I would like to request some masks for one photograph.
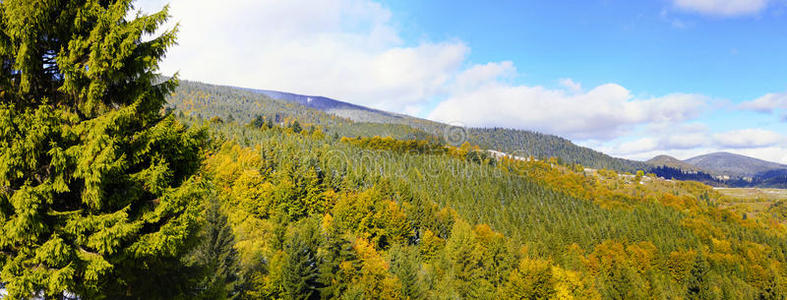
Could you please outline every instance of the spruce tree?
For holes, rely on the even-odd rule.
[[[420,299],[425,298],[424,287],[418,276],[420,269],[420,259],[418,256],[418,248],[410,246],[394,245],[389,251],[391,273],[397,276],[402,286],[402,295],[410,299]]]
[[[253,128],[261,128],[265,125],[265,121],[263,116],[261,115],[256,115],[252,122],[250,123]]]
[[[290,128],[296,133],[300,133],[303,130],[299,122],[296,120],[297,121],[293,121]]]
[[[689,275],[686,295],[688,299],[702,299],[711,298],[709,294],[710,287],[708,278],[710,266],[707,260],[703,254],[700,253],[696,256]]]
[[[193,298],[210,299],[232,299],[236,294],[236,288],[239,283],[240,267],[238,261],[238,254],[235,248],[235,238],[226,216],[222,213],[218,200],[212,200],[205,211],[205,225],[201,232],[200,242],[188,258],[191,263],[203,272],[197,286],[197,295]]]
[[[176,78],[164,79],[157,74],[159,62],[168,48],[175,43],[175,29],[153,35],[169,16],[166,9],[150,15],[135,14],[131,0],[63,0],[43,1],[1,0],[0,5],[0,209],[0,282],[4,282],[10,299],[28,298],[35,294],[51,298],[75,295],[83,299],[104,298],[174,298],[184,290],[181,258],[191,245],[197,228],[204,190],[198,172],[206,132],[187,128],[164,111],[165,98],[177,84]]]
[[[304,219],[297,225],[293,229],[284,245],[284,250],[287,255],[283,266],[282,279],[282,285],[288,299],[318,299],[320,295],[319,291],[321,287],[319,283],[319,266],[317,257],[318,235],[319,233],[313,219]]]

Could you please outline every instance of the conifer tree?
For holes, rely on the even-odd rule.
[[[200,280],[197,285],[197,293],[200,298],[207,299],[229,299],[236,295],[236,287],[239,283],[240,267],[238,263],[238,254],[234,247],[235,243],[234,235],[225,215],[221,211],[218,200],[212,200],[205,212],[205,225],[201,233],[200,243],[195,248],[189,258],[194,265],[201,269],[202,273]]]
[[[390,257],[391,273],[397,276],[402,285],[402,295],[411,299],[420,299],[424,298],[424,288],[418,277],[418,274],[420,270],[420,260],[418,256],[418,248],[396,245],[390,249]]]
[[[687,299],[704,299],[709,298],[709,290],[710,288],[708,282],[709,265],[705,256],[700,252],[696,257],[691,269],[688,280],[687,293]]]
[[[296,120],[291,124],[291,128],[295,133],[299,133],[303,130],[299,122]]]
[[[168,48],[175,43],[175,28],[153,36],[168,17],[167,9],[150,15],[134,14],[131,0],[92,1],[88,0],[52,1],[2,0],[0,4],[0,221],[0,282],[4,282],[10,299],[28,298],[35,294],[51,298],[74,295],[84,299],[129,297],[138,298],[174,298],[188,289],[184,285],[181,258],[188,251],[198,227],[204,187],[196,173],[200,167],[205,133],[179,124],[172,115],[163,113],[166,95],[178,84],[176,78],[163,79],[157,74],[158,64]]]
[[[293,229],[284,246],[284,250],[287,255],[283,267],[282,284],[288,299],[315,299],[319,298],[319,290],[321,287],[319,283],[319,267],[317,257],[317,250],[318,242],[317,238],[318,232],[313,220],[309,219],[305,219]]]
[[[264,124],[265,126],[265,121],[262,115],[256,115],[255,117],[250,124],[251,124],[252,127],[257,128],[263,128]]]

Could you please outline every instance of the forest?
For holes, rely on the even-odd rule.
[[[262,105],[254,93],[227,91],[222,100],[207,96],[174,77],[160,77],[157,67],[167,49],[175,43],[175,30],[158,30],[168,16],[167,11],[128,18],[132,1],[67,1],[66,9],[54,2],[0,1],[0,226],[0,284],[4,299],[644,299],[783,299],[787,293],[787,215],[780,204],[755,217],[729,206],[728,198],[701,182],[664,180],[641,171],[628,174],[608,168],[588,169],[574,160],[551,157],[536,147],[527,159],[490,156],[485,145],[399,124],[375,124],[355,121],[286,102],[268,101],[264,112],[227,104],[229,98],[252,107]],[[232,114],[207,114],[228,109]],[[167,104],[174,94],[181,100]]]
[[[210,127],[224,136],[243,137],[245,143],[224,140],[206,164],[216,174],[213,182],[226,191],[223,198],[230,224],[234,224],[240,257],[250,252],[267,258],[252,261],[273,261],[279,256],[292,257],[287,247],[287,235],[298,231],[301,222],[313,222],[319,237],[312,243],[307,265],[316,265],[309,275],[317,278],[308,294],[331,298],[356,293],[367,297],[418,298],[645,298],[780,298],[782,294],[783,254],[785,249],[783,220],[768,218],[753,220],[719,207],[720,194],[700,183],[658,180],[639,185],[643,173],[628,179],[606,169],[595,175],[586,175],[578,165],[560,165],[555,161],[503,161],[493,164],[467,158],[468,149],[447,146],[444,154],[418,154],[370,144],[388,139],[372,138],[362,143],[298,133],[286,127],[258,131],[248,126],[223,124]],[[320,257],[320,253],[336,252],[336,242],[375,251],[383,265],[375,282],[364,276],[364,250],[357,249],[344,258]],[[274,262],[256,277],[274,281],[288,271],[271,269],[288,265]],[[289,298],[284,283],[276,282],[280,290],[264,290],[263,298]],[[409,274],[398,269],[403,259],[407,261]],[[391,284],[396,293],[384,290],[386,282]],[[341,269],[342,264],[353,267],[353,272]],[[340,294],[335,294],[336,283],[341,283]]]

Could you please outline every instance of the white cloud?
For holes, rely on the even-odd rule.
[[[280,1],[258,0],[210,1],[205,0],[143,0],[136,4],[146,11],[158,10],[165,1],[171,1],[172,24],[180,22],[179,45],[172,49],[161,68],[165,75],[180,71],[181,78],[229,85],[280,90],[297,93],[321,95],[392,111],[419,115],[432,99],[443,99],[428,117],[441,121],[458,122],[473,126],[500,126],[534,130],[575,139],[609,153],[639,158],[650,153],[669,151],[687,155],[699,151],[722,150],[721,144],[737,147],[760,158],[787,162],[787,146],[773,142],[774,135],[761,132],[733,132],[729,137],[712,135],[707,128],[693,128],[684,122],[694,119],[709,101],[706,97],[692,94],[671,94],[660,97],[637,97],[624,87],[613,83],[584,88],[580,83],[568,78],[557,80],[561,87],[556,89],[512,83],[518,75],[514,62],[508,61],[473,64],[467,60],[471,48],[459,40],[404,42],[394,24],[390,10],[371,0]],[[675,0],[675,7],[699,13],[726,16],[756,13],[767,7],[767,1],[701,1]],[[761,111],[787,109],[787,94],[769,94],[741,107]],[[655,130],[644,135],[635,131],[638,126]]]
[[[658,147],[655,149],[665,149],[674,150],[691,149],[701,147],[706,147],[712,144],[711,137],[709,133],[710,129],[706,125],[697,122],[685,123],[672,123],[663,122],[659,123],[654,123],[646,125],[646,130],[643,134],[654,138],[658,140]]]
[[[621,143],[617,148],[617,152],[621,154],[633,154],[651,151],[657,149],[659,145],[659,143],[656,139],[652,138],[642,138],[633,141],[625,142]]]
[[[731,152],[739,154],[762,159],[783,164],[787,164],[787,145],[778,145],[776,146],[762,147],[758,148],[746,149],[733,150],[729,152]]]
[[[649,137],[631,141],[619,141],[605,144],[596,148],[608,154],[639,160],[647,160],[658,155],[667,154],[680,159],[685,159],[699,155],[721,151],[735,153],[781,163],[787,163],[787,137],[773,131],[755,128],[735,130],[713,134],[704,125],[684,124],[679,124],[650,131]]]
[[[661,146],[665,149],[690,149],[700,147],[705,145],[709,142],[706,134],[700,133],[688,133],[684,134],[678,133],[674,133],[666,136],[661,139]]]
[[[670,23],[674,28],[680,29],[684,29],[688,27],[686,23],[681,20],[677,19],[673,19]]]
[[[765,95],[754,100],[748,101],[741,103],[740,108],[744,109],[749,110],[766,113],[770,113],[778,109],[787,109],[787,93],[770,93]]]
[[[673,3],[678,9],[709,15],[718,16],[735,16],[755,14],[763,10],[767,7],[769,0],[674,0]]]
[[[713,136],[716,144],[721,147],[732,148],[757,148],[773,146],[785,141],[785,137],[778,133],[772,131],[761,129],[740,129],[742,130],[737,130],[720,133]]]
[[[502,79],[513,77],[516,73],[516,69],[511,61],[506,61],[502,62],[492,62],[482,65],[474,65],[458,74],[455,79],[452,86],[454,92],[464,92],[476,89],[484,85],[496,82],[500,79]]]
[[[387,110],[412,112],[424,101],[440,92],[465,61],[469,48],[460,41],[424,42],[413,45],[405,45],[390,21],[391,12],[375,2],[364,0],[344,0],[310,1],[302,0],[278,1],[237,0],[229,2],[206,0],[171,0],[171,12],[174,21],[180,22],[179,45],[173,48],[162,65],[162,70],[166,75],[180,70],[181,78],[229,85],[273,89],[299,93],[323,95]],[[149,11],[161,7],[158,0],[140,1],[143,10]]]
[[[582,90],[582,87],[580,83],[576,82],[569,78],[564,78],[559,80],[560,85],[573,92],[578,92]]]
[[[538,86],[513,85],[507,82],[518,74],[512,61],[492,62],[485,64],[467,64],[468,47],[461,41],[426,41],[410,45],[404,43],[392,23],[390,11],[371,0],[283,1],[236,0],[229,3],[204,0],[171,0],[172,21],[180,22],[179,45],[171,50],[161,68],[166,75],[179,71],[182,78],[222,84],[326,96],[390,111],[419,114],[431,99],[447,98],[431,112],[430,118],[449,122],[456,121],[471,125],[491,125],[531,129],[575,138],[610,139],[626,132],[629,127],[651,122],[675,122],[693,117],[704,103],[704,99],[698,95],[676,94],[658,98],[634,98],[628,90],[617,84],[605,84],[585,91],[580,84],[570,79],[559,80],[565,89],[550,89]],[[143,10],[151,11],[161,6],[161,0],[140,1]]]
[[[457,121],[472,126],[497,126],[535,130],[577,139],[610,139],[620,136],[636,125],[654,122],[677,122],[693,118],[703,107],[708,99],[703,96],[688,94],[673,94],[662,97],[642,99],[636,98],[625,88],[616,84],[604,84],[585,92],[550,89],[538,86],[513,85],[496,81],[490,81],[483,85],[469,90],[460,89],[448,99],[438,104],[428,118],[445,122]]]

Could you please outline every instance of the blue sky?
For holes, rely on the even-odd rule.
[[[642,160],[663,153],[685,158],[706,152],[727,151],[787,163],[787,28],[787,6],[785,2],[764,0],[560,1],[397,1],[349,0],[235,1],[171,0],[173,20],[180,23],[180,45],[173,49],[161,69],[165,73],[180,72],[182,78],[222,84],[327,96],[354,103],[467,126],[497,126],[535,130],[567,137],[578,143],[618,156]],[[143,0],[137,3],[145,12],[159,9],[165,0]]]
[[[391,9],[406,41],[460,39],[472,47],[469,59],[471,63],[511,60],[527,75],[520,79],[524,83],[550,85],[558,78],[568,77],[588,85],[616,82],[638,93],[663,94],[678,91],[696,93],[742,101],[761,96],[764,91],[787,90],[787,82],[784,78],[787,67],[787,18],[779,4],[752,15],[724,17],[689,12],[677,9],[667,1],[493,1],[480,6],[477,1],[386,1],[385,5]]]

